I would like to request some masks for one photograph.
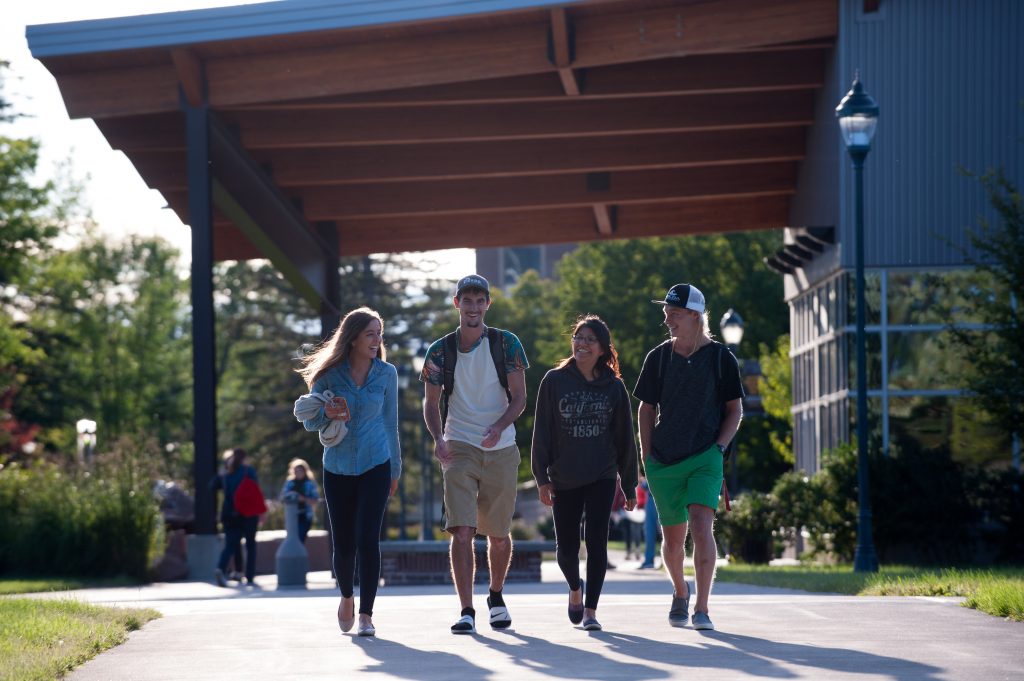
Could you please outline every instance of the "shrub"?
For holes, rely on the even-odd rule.
[[[768,563],[773,556],[773,532],[777,526],[777,511],[774,498],[769,494],[753,491],[740,494],[732,503],[732,512],[719,514],[717,524],[719,535],[724,541],[727,553],[734,559],[748,563]]]
[[[28,465],[12,464],[0,469],[0,573],[99,577],[121,575],[143,580],[162,541],[162,524],[157,502],[150,488],[151,478],[144,474],[136,457],[124,454],[123,450],[97,459],[92,470],[66,469],[51,463]]]

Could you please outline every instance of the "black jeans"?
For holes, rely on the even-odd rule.
[[[245,570],[245,575],[248,581],[252,582],[254,577],[256,564],[256,544],[255,537],[258,525],[258,516],[244,518],[240,517],[222,521],[225,537],[225,543],[218,562],[218,568],[225,573],[228,563],[233,556],[241,554],[240,545],[244,536],[246,549]],[[241,566],[236,565],[236,569]]]
[[[373,606],[380,577],[381,564],[379,538],[390,490],[390,462],[385,462],[359,475],[353,476],[335,474],[325,470],[323,476],[324,492],[334,540],[333,563],[342,596],[347,598],[353,596],[355,566],[358,557],[360,581],[360,614],[372,615]]]
[[[575,591],[580,585],[579,562],[580,536],[580,524],[585,512],[586,518],[584,533],[587,551],[585,608],[596,609],[607,570],[607,550],[610,515],[617,483],[616,479],[601,479],[585,486],[572,489],[556,489],[553,507],[557,562],[570,588]]]

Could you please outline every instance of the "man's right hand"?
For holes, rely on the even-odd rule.
[[[453,455],[447,442],[443,438],[439,438],[435,443],[434,454],[438,461],[444,466],[448,465],[452,461]]]

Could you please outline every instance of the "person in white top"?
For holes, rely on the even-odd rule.
[[[501,593],[512,555],[511,521],[515,505],[520,453],[515,443],[514,421],[526,406],[525,370],[529,364],[519,339],[512,332],[486,327],[483,320],[491,302],[487,279],[475,274],[460,279],[452,302],[461,315],[458,330],[434,342],[427,351],[420,380],[425,384],[423,411],[426,426],[435,443],[434,453],[442,468],[444,480],[445,528],[451,535],[450,553],[452,576],[462,609],[459,620],[450,628],[455,635],[475,633],[475,611],[473,607],[473,587],[476,569],[473,537],[478,533],[488,536],[489,594],[487,599],[490,625],[497,630],[511,626],[511,618]]]

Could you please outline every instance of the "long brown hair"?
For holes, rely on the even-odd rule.
[[[232,448],[225,451],[223,456],[227,473],[232,474],[236,472],[244,463],[247,456],[247,451],[242,448]]]
[[[610,331],[606,323],[596,315],[586,315],[577,319],[571,335],[575,336],[584,328],[591,330],[597,339],[602,349],[596,365],[597,368],[606,367],[617,378],[621,378],[620,370],[617,352],[611,339]],[[575,364],[575,357],[571,353],[570,356],[562,360],[555,368],[562,368],[571,364]]]
[[[353,342],[374,319],[379,322],[383,334],[384,322],[379,313],[367,307],[360,307],[347,313],[333,334],[301,359],[302,367],[296,370],[302,377],[310,390],[321,375],[329,369],[344,362],[349,356]],[[387,359],[383,341],[377,350],[377,357],[383,361]]]

